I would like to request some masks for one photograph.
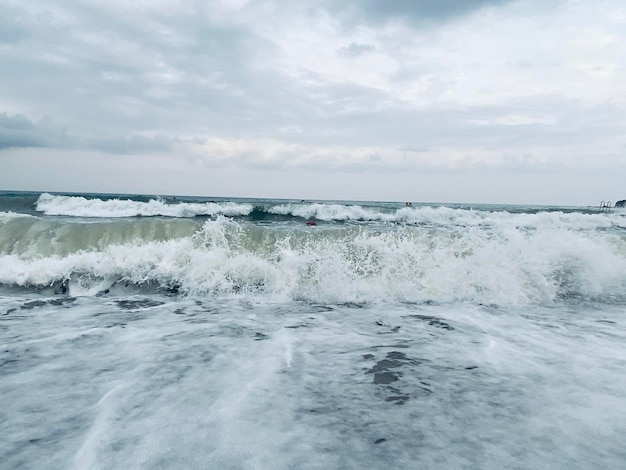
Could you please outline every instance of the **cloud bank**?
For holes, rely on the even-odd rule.
[[[301,197],[286,180],[342,174],[334,186],[313,188],[309,197],[333,198],[352,194],[341,184],[370,199],[413,198],[414,186],[439,179],[442,188],[454,174],[455,197],[470,201],[485,195],[476,190],[477,184],[498,185],[495,178],[519,180],[519,192],[490,193],[491,202],[582,202],[621,197],[622,183],[616,175],[626,167],[626,6],[615,0],[587,4],[573,0],[529,1],[508,0],[359,2],[209,1],[162,0],[146,2],[55,0],[46,3],[9,1],[0,7],[0,163],[5,162],[0,189],[48,189],[51,184],[74,191],[92,169],[106,167],[118,172],[136,168],[152,168],[128,181],[112,177],[97,184],[110,191],[142,192],[149,188],[171,193],[207,193],[205,185],[190,187],[184,174],[203,174],[206,181],[229,171],[249,175],[241,187],[235,179],[221,191],[262,198],[266,187],[255,182],[273,178],[272,196]],[[55,172],[66,163],[75,169],[77,176]],[[33,177],[34,160],[50,178]],[[529,184],[544,179],[543,190],[528,192]],[[365,175],[372,173],[381,176],[374,189]],[[441,200],[442,191],[424,200]],[[580,180],[596,173],[581,187]],[[549,180],[559,187],[551,193]]]

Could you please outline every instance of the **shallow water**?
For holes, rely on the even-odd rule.
[[[275,304],[219,299],[184,299],[168,296],[59,297],[6,295],[0,298],[2,353],[0,360],[3,438],[0,444],[2,468],[415,468],[623,468],[626,457],[622,442],[626,427],[621,410],[625,410],[626,331],[621,307],[575,306],[568,308],[503,308],[468,305],[320,305],[297,302]]]

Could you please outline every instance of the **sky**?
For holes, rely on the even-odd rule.
[[[626,198],[626,3],[622,0],[345,0],[222,0],[200,1],[172,0],[0,0],[0,190],[135,193],[142,194],[438,202],[592,205]]]

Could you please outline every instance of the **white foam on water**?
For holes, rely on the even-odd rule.
[[[152,199],[147,202],[135,201],[128,199],[116,199],[102,200],[97,198],[93,199],[88,199],[81,196],[60,196],[44,193],[39,198],[36,205],[37,209],[47,215],[105,218],[149,216],[162,216],[182,218],[187,218],[199,216],[213,216],[218,215],[237,216],[248,215],[253,209],[252,204],[241,204],[230,202],[185,203],[167,204],[163,199]]]
[[[159,295],[149,297],[164,303],[155,307],[141,307],[142,297],[80,299],[67,308],[46,303],[29,311],[30,319],[12,318],[6,347],[14,358],[0,383],[1,395],[12,404],[2,409],[9,425],[0,449],[8,468],[32,467],[101,469],[126,468],[409,468],[417,461],[429,468],[510,468],[588,466],[619,469],[625,455],[621,447],[623,423],[626,352],[620,309],[576,310],[532,307],[497,309],[460,304],[449,306],[413,306],[393,304],[356,308],[334,306],[329,309],[289,302],[278,305],[248,304],[231,299],[173,299]],[[0,308],[19,306],[20,298],[0,299]],[[138,302],[135,307],[115,308],[116,302]]]
[[[240,468],[311,469],[409,468],[417,462],[429,468],[558,468],[595,465],[620,470],[625,454],[622,444],[626,357],[626,334],[621,307],[587,308],[488,308],[465,304],[417,306],[388,303],[372,306],[323,306],[292,302],[266,304],[222,298],[176,298],[153,295],[81,298],[60,307],[50,302],[59,298],[41,296],[34,306],[31,297],[0,297],[4,329],[0,330],[2,374],[0,407],[6,427],[0,447],[4,468]]]
[[[398,219],[394,213],[383,213],[376,209],[372,208],[366,208],[356,205],[351,206],[347,205],[333,204],[308,203],[306,204],[283,204],[271,207],[268,212],[281,215],[291,215],[304,218],[315,218],[328,221],[335,220],[341,221],[346,220],[380,220],[393,221]]]
[[[103,468],[109,468],[109,463],[106,458],[103,458],[101,446],[104,438],[108,437],[112,433],[115,426],[115,421],[120,419],[116,415],[118,402],[127,391],[128,384],[117,384],[113,383],[111,389],[102,396],[95,405],[97,412],[96,417],[84,437],[80,447],[74,456],[72,468],[79,470],[97,470]]]
[[[355,205],[328,204],[314,203],[296,204],[292,203],[273,206],[267,211],[274,214],[288,215],[325,221],[375,221],[444,226],[461,226],[466,227],[483,226],[493,226],[501,229],[510,228],[521,228],[534,229],[547,228],[575,230],[594,230],[600,228],[626,228],[626,217],[621,213],[603,213],[594,214],[575,212],[549,211],[530,213],[512,213],[505,211],[493,211],[424,206],[416,207],[404,207],[397,209],[385,209]]]
[[[4,212],[0,211],[0,223],[10,220],[18,218],[34,218],[34,216],[26,214],[18,213],[12,211]]]
[[[530,213],[511,213],[504,210],[495,211],[426,206],[394,208],[342,204],[306,203],[286,203],[273,205],[266,203],[256,209],[272,214],[327,221],[363,221],[440,226],[486,227],[491,226],[502,230],[509,227],[532,229],[548,228],[574,230],[587,230],[619,228],[626,228],[626,212],[597,213],[565,212],[553,210]],[[109,199],[87,198],[80,196],[62,196],[45,193],[40,195],[36,205],[37,210],[47,215],[100,218],[123,218],[145,216],[161,216],[179,218],[190,218],[198,216],[213,216],[222,215],[230,217],[249,216],[255,208],[251,203],[211,202],[195,203],[187,202],[169,203],[159,198],[145,202],[128,199]]]

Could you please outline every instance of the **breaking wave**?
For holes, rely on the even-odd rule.
[[[558,210],[512,213],[505,210],[480,210],[430,206],[400,207],[373,205],[318,203],[253,203],[228,201],[190,202],[167,200],[159,198],[146,200],[85,198],[81,196],[62,196],[43,193],[36,202],[36,210],[46,215],[92,218],[125,218],[158,216],[176,218],[215,217],[224,216],[255,221],[266,219],[275,220],[286,220],[313,219],[324,222],[373,222],[437,226],[520,228],[558,228],[570,230],[626,229],[626,215],[623,211],[610,214],[567,212]]]
[[[469,302],[479,304],[511,305],[548,304],[572,299],[603,302],[623,301],[626,284],[626,241],[622,235],[613,232],[572,230],[552,221],[534,224],[531,231],[510,224],[488,229],[480,225],[425,227],[405,225],[373,228],[360,226],[294,227],[289,230],[278,230],[220,216],[208,221],[156,219],[101,222],[97,224],[85,222],[67,223],[27,216],[3,215],[0,219],[0,284],[23,288],[64,290],[73,295],[92,295],[123,286],[164,289],[177,294],[197,296],[238,296],[280,301],[288,299],[312,302],[341,303],[350,302],[361,303],[391,301],[424,303]]]
[[[219,215],[234,216],[241,216],[250,214],[254,207],[250,204],[242,204],[231,202],[179,203],[173,204],[159,198],[146,201],[147,202],[128,199],[90,199],[80,196],[61,196],[44,193],[38,199],[36,205],[37,210],[42,212],[46,215],[56,215],[80,217],[109,218],[121,218],[145,216],[161,216],[181,218],[190,218],[200,216],[215,216]]]

